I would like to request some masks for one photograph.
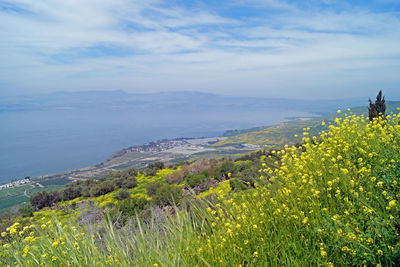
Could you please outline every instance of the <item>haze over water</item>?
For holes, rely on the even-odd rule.
[[[91,165],[101,162],[110,156],[112,152],[133,145],[139,145],[146,142],[179,137],[200,137],[221,135],[225,130],[275,124],[283,121],[287,117],[312,115],[305,112],[270,110],[266,107],[255,110],[245,110],[241,109],[220,111],[201,109],[189,112],[171,111],[161,113],[157,111],[128,109],[119,110],[101,109],[66,109],[35,111],[0,112],[0,123],[2,127],[0,133],[0,183],[6,182],[12,179],[28,176],[36,176],[61,172]]]

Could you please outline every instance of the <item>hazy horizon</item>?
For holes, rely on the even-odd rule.
[[[365,101],[366,104],[369,99],[374,99],[379,91],[382,90],[383,94],[388,101],[400,101],[400,93],[394,92],[395,93],[386,94],[386,90],[378,89],[374,91],[369,95],[364,94],[360,94],[359,96],[348,97],[344,96],[330,97],[324,97],[314,98],[306,96],[290,97],[292,96],[275,97],[252,95],[240,93],[228,93],[208,92],[193,90],[177,90],[165,91],[143,92],[130,92],[126,90],[122,89],[112,90],[99,90],[93,89],[95,90],[68,91],[70,90],[56,90],[48,92],[20,92],[22,91],[7,92],[2,94],[1,97],[24,97],[41,96],[59,94],[79,94],[114,93],[121,93],[131,95],[151,95],[174,94],[184,94],[188,93],[199,94],[206,94],[227,97],[239,97],[256,98],[261,97],[265,99],[299,100],[300,101],[306,100],[315,101],[321,100],[322,101],[336,101],[345,100],[349,101],[356,100],[355,105],[360,101]]]

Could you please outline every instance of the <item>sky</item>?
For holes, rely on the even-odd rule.
[[[374,97],[381,88],[389,98],[400,98],[400,0],[319,0],[284,1],[280,0],[209,0],[205,1],[151,0],[0,0],[0,95],[35,93],[45,93],[57,91],[118,90],[134,93],[169,91],[197,91],[252,96],[296,98],[319,98]]]

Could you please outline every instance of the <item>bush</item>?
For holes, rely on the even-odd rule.
[[[180,171],[176,171],[164,177],[168,183],[173,184],[178,184],[184,181],[186,176],[187,176],[187,172],[186,174],[185,171],[181,170]]]
[[[114,197],[118,200],[122,200],[125,199],[130,198],[131,194],[131,193],[125,190],[120,190],[116,196]]]
[[[191,187],[194,187],[206,181],[207,179],[207,175],[206,177],[205,173],[197,173],[199,174],[195,174],[189,175],[186,179],[186,184]]]
[[[251,167],[253,168],[246,169],[241,172],[237,175],[237,178],[243,181],[245,184],[250,185],[254,187],[254,183],[257,181],[260,182],[258,169],[255,167]]]
[[[126,199],[122,200],[116,208],[109,211],[108,214],[112,222],[116,225],[120,227],[124,226],[128,220],[138,214],[145,208],[148,203],[148,200],[144,198],[128,198],[130,199]]]
[[[230,161],[232,160],[227,160],[229,161],[226,161],[219,166],[215,167],[214,170],[216,179],[220,180],[229,178],[229,175],[227,174],[234,172],[235,168],[234,162]]]
[[[86,198],[91,196],[90,193],[90,187],[88,186],[86,186],[82,188],[81,195],[82,197]]]
[[[152,199],[153,203],[160,206],[173,205],[174,203],[177,204],[179,203],[182,197],[182,192],[180,187],[176,185],[162,184],[163,185],[158,188],[157,188],[156,192]]]
[[[110,172],[109,176],[108,177],[115,187],[130,188],[137,186],[137,182],[136,177],[138,173],[138,172],[135,168],[131,168],[123,171],[116,171]]]
[[[162,186],[162,183],[160,182],[150,182],[145,185],[147,192],[147,194],[151,197],[155,195],[158,188]]]
[[[119,211],[124,215],[130,216],[130,217],[135,215],[135,211],[136,212],[140,210],[143,210],[146,205],[148,204],[148,200],[144,198],[129,198],[131,199],[126,199],[122,201],[120,205],[118,207]]]
[[[233,191],[239,191],[247,189],[248,187],[245,183],[245,182],[237,178],[231,178],[229,181],[231,187]]]
[[[112,183],[108,181],[107,182],[103,182],[96,185],[90,189],[90,195],[96,197],[102,195],[104,195],[114,190],[114,187]]]
[[[237,162],[233,165],[235,166],[233,172],[243,172],[243,171],[251,168],[252,166],[251,162],[245,161],[240,161],[238,162]]]
[[[123,188],[129,188],[127,189],[133,188],[137,186],[137,181],[135,177],[129,177],[125,179],[122,183],[120,187]]]
[[[18,211],[20,215],[21,214],[24,217],[32,217],[33,215],[33,211],[34,211],[33,207],[29,204],[24,204],[20,206]]]
[[[165,166],[163,162],[152,162],[154,163],[149,163],[144,171],[145,175],[148,176],[152,176],[156,175],[157,171],[165,168]]]
[[[82,186],[80,186],[80,184],[76,182],[73,183],[69,184],[68,184],[66,188],[62,191],[61,198],[65,201],[71,200],[76,198],[82,196]]]
[[[45,191],[39,191],[41,192],[37,192],[30,197],[30,203],[32,207],[36,210],[46,207],[49,207],[61,200],[60,197],[59,191],[54,191],[49,193]]]

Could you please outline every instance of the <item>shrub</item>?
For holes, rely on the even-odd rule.
[[[104,195],[114,190],[114,187],[112,183],[108,181],[106,182],[99,183],[94,186],[90,189],[90,195],[96,197],[102,195]]]
[[[154,163],[149,163],[144,171],[145,175],[148,176],[152,176],[156,175],[157,171],[165,168],[165,166],[163,162],[152,162]]]
[[[61,196],[61,198],[65,201],[71,200],[76,198],[82,196],[82,186],[79,184],[75,182],[75,183],[68,184],[66,188],[62,191]]]
[[[90,187],[88,186],[86,186],[82,188],[81,195],[82,197],[86,198],[91,196],[90,193]]]
[[[194,187],[206,181],[207,180],[207,176],[203,173],[199,173],[195,174],[192,174],[188,176],[187,176],[186,180],[186,184],[191,187]]]
[[[130,198],[131,193],[125,190],[120,190],[116,196],[114,197],[118,200],[122,200],[125,199]]]
[[[148,204],[148,200],[144,198],[129,198],[131,199],[126,199],[122,201],[120,205],[118,207],[119,210],[122,214],[130,217],[135,215],[135,211],[136,212],[140,210],[143,210],[146,205]]]
[[[259,173],[257,168],[253,167],[252,168],[246,169],[240,172],[237,176],[238,179],[242,180],[245,184],[249,185],[254,186],[254,184],[257,180],[259,183]]]
[[[108,177],[115,187],[119,187],[132,188],[136,186],[137,182],[135,177],[137,176],[138,172],[135,168],[131,168],[121,171],[116,171],[110,172]]]
[[[120,187],[123,188],[129,188],[127,189],[133,188],[137,186],[137,179],[134,177],[129,177],[125,179],[122,183]]]
[[[33,208],[37,210],[45,207],[49,207],[61,200],[60,195],[58,191],[54,191],[49,193],[45,191],[39,191],[41,192],[37,192],[30,197],[30,203]]]
[[[171,184],[178,184],[184,181],[186,176],[187,176],[187,172],[186,174],[185,171],[181,170],[180,171],[176,171],[164,177],[167,182]]]
[[[245,190],[248,186],[244,183],[245,182],[237,178],[231,178],[229,181],[231,187],[233,191],[238,191]]]
[[[33,215],[33,211],[34,211],[33,207],[29,204],[24,204],[20,206],[18,212],[20,214],[24,217],[32,217]]]
[[[120,177],[116,177],[111,179],[110,180],[110,181],[113,185],[115,187],[121,187],[125,179],[125,178]]]
[[[145,185],[147,192],[147,194],[151,197],[155,195],[158,188],[162,186],[162,183],[160,182],[150,182]]]
[[[176,185],[162,184],[163,185],[158,188],[157,188],[156,192],[152,199],[153,203],[160,206],[173,205],[174,203],[177,204],[179,203],[182,197],[182,192],[180,187]]]
[[[221,164],[221,165],[214,168],[215,174],[216,179],[220,180],[229,178],[229,176],[228,174],[233,172],[235,168],[234,162],[230,160],[228,160]]]

